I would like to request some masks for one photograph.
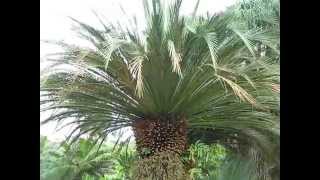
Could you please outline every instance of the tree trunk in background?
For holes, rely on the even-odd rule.
[[[181,162],[180,155],[186,150],[187,138],[187,124],[185,118],[176,118],[179,120],[161,119],[147,119],[137,120],[133,125],[133,129],[136,140],[137,150],[141,158],[141,159],[136,162],[134,173],[134,179],[145,180],[143,179],[154,180],[180,180],[186,179],[186,175],[183,163]]]

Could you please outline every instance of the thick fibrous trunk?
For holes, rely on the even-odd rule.
[[[185,151],[186,147],[187,137],[187,132],[186,130],[187,126],[186,121],[183,117],[177,121],[158,119],[154,120],[146,119],[136,121],[133,126],[134,133],[136,140],[137,150],[142,158],[147,157],[155,153],[160,152],[168,151],[173,152],[180,154]]]
[[[175,121],[166,119],[144,119],[135,121],[133,128],[134,133],[136,141],[137,150],[141,158],[141,159],[137,161],[134,167],[134,180],[183,180],[187,179],[185,168],[180,158],[180,154],[186,150],[187,134],[186,128],[187,128],[186,120],[183,118],[176,118],[179,119]]]
[[[151,156],[139,160],[134,164],[133,169],[133,175],[132,179],[135,180],[188,180],[189,178],[183,163],[182,162],[179,155],[176,153],[168,151],[164,151],[162,152],[158,152],[156,153]]]
[[[141,159],[137,161],[134,167],[134,180],[184,180],[188,179],[185,170],[185,168],[180,158],[180,154],[186,150],[187,134],[187,126],[185,118],[176,118],[179,120],[157,119],[143,119],[135,121],[133,128],[134,133],[136,140],[137,150],[141,158]]]

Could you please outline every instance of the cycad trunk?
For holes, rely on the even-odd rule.
[[[136,164],[134,172],[134,179],[145,180],[173,180],[186,179],[185,174],[186,176],[185,169],[181,161],[180,156],[186,149],[187,136],[187,132],[186,130],[187,126],[185,118],[176,118],[179,120],[170,120],[166,118],[164,119],[158,118],[160,119],[146,119],[138,120],[134,123],[133,127],[134,133],[136,140],[137,150],[141,158]]]

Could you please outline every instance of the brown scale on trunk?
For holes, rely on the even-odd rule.
[[[185,118],[178,118],[180,119],[175,121],[166,119],[146,119],[136,120],[133,125],[133,129],[136,140],[137,150],[142,158],[147,157],[154,154],[154,153],[166,151],[176,152],[176,153],[180,154],[185,151],[186,147],[187,137],[187,124]]]

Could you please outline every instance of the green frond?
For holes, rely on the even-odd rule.
[[[205,37],[207,43],[209,48],[212,61],[213,68],[216,70],[217,68],[217,63],[218,59],[217,55],[216,51],[217,53],[217,42],[216,33],[212,32],[210,33],[208,33]]]
[[[255,57],[254,47],[254,43],[249,39],[247,38],[245,33],[242,32],[237,29],[233,28],[231,28],[241,39],[248,49],[253,57]]]

